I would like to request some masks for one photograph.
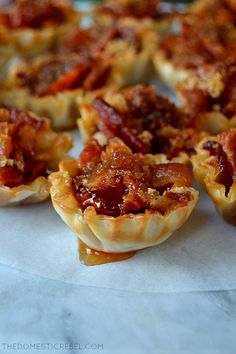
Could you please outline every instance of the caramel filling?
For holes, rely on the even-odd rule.
[[[133,251],[125,253],[107,253],[100,251],[94,250],[90,248],[85,244],[81,241],[79,241],[79,257],[82,264],[89,266],[99,265],[109,263],[118,262],[129,259],[129,258],[133,257],[136,253],[137,252]]]
[[[82,152],[80,156],[80,161],[77,175],[72,178],[72,188],[75,196],[79,203],[81,209],[84,210],[89,206],[93,206],[99,214],[109,215],[114,217],[130,213],[142,213],[146,210],[156,210],[164,214],[169,207],[173,208],[181,203],[186,204],[192,197],[190,192],[184,193],[172,193],[169,189],[173,186],[191,186],[192,176],[188,167],[182,164],[174,163],[160,164],[156,165],[146,161],[145,156],[140,154],[134,154],[118,137],[110,140],[107,146],[102,148],[96,140],[91,140]]]

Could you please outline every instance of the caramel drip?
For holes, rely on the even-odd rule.
[[[117,262],[125,260],[130,258],[134,256],[137,252],[133,251],[125,253],[107,253],[100,251],[95,250],[90,248],[85,244],[81,241],[79,241],[79,257],[82,264],[89,266],[99,265],[101,264]]]

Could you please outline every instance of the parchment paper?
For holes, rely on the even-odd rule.
[[[138,252],[136,256],[126,261],[92,267],[85,266],[79,263],[77,240],[72,231],[67,227],[56,213],[49,201],[38,205],[12,208],[0,208],[0,263],[31,273],[48,278],[76,284],[142,292],[187,292],[191,291],[236,289],[236,239],[235,228],[225,223],[216,212],[212,202],[202,190],[199,204],[186,224],[168,240],[162,245]],[[80,148],[78,133],[74,133],[77,142],[72,154],[77,155]]]

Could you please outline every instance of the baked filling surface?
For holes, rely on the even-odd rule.
[[[107,49],[107,45],[112,41],[117,40],[124,40],[130,45],[135,48],[138,53],[141,49],[142,44],[140,35],[134,27],[130,26],[126,23],[120,25],[116,23],[111,24],[107,25],[96,24],[92,26],[87,28],[83,28],[75,30],[66,36],[63,40],[60,47],[60,51],[63,53],[68,53],[75,52],[86,57],[92,57],[100,55]]]
[[[104,99],[100,98],[95,99],[92,104],[99,116],[100,120],[98,124],[98,129],[104,132],[109,136],[116,136],[122,139],[134,152],[147,153],[165,153],[169,159],[173,158],[183,151],[191,154],[194,150],[194,146],[199,140],[199,135],[196,129],[196,121],[193,117],[182,112],[167,98],[162,96],[158,96],[154,87],[142,85],[138,85],[125,89],[121,92],[121,96],[125,103],[120,107],[115,107],[107,103]]]
[[[186,165],[175,163],[155,164],[148,161],[144,155],[133,153],[119,138],[112,138],[106,147],[101,147],[95,139],[92,139],[82,152],[80,156],[77,175],[72,178],[72,189],[81,209],[84,210],[89,206],[93,206],[99,214],[115,216],[131,213],[141,213],[148,209],[165,214],[169,207],[173,208],[182,204],[187,204],[192,198],[191,192],[181,193],[175,193],[169,190],[173,186],[191,186],[192,180],[192,176],[190,171]]]
[[[78,88],[82,88],[85,90],[95,90],[105,85],[107,79],[111,68],[109,61],[96,59],[86,59],[77,54],[73,54],[69,58],[65,55],[58,56],[52,55],[43,58],[39,61],[33,61],[26,66],[23,70],[19,69],[16,75],[17,77],[17,85],[28,89],[31,93],[39,96],[43,96],[57,93],[58,92],[66,90],[72,90]]]

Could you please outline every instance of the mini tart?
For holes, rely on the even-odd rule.
[[[37,58],[28,63],[19,65],[11,69],[9,79],[3,83],[0,89],[0,102],[5,105],[15,107],[21,110],[29,110],[40,116],[46,116],[52,120],[52,127],[57,130],[70,129],[76,125],[76,120],[80,114],[76,98],[81,97],[81,99],[87,94],[93,97],[105,87],[112,79],[110,75],[111,68],[111,64],[109,59],[103,61],[99,58],[83,58],[78,54],[72,53],[69,57],[66,55],[48,55]]]
[[[87,28],[83,28],[73,31],[67,36],[63,38],[59,47],[59,52],[68,54],[74,52],[86,57],[99,57],[103,60],[110,58],[112,65],[111,80],[114,87],[119,87],[148,80],[149,77],[153,70],[152,63],[152,57],[158,42],[158,37],[152,22],[148,19],[141,21],[131,18],[124,18],[108,24],[95,24]]]
[[[10,206],[20,204],[26,204],[40,202],[48,198],[50,186],[47,177],[50,172],[57,170],[59,162],[66,157],[66,153],[72,146],[72,139],[70,135],[65,133],[56,133],[51,130],[47,119],[37,117],[31,113],[5,108],[0,108],[0,206]]]
[[[52,201],[56,211],[86,245],[95,250],[113,253],[119,253],[132,251],[156,245],[164,241],[188,219],[198,199],[198,192],[191,188],[191,174],[187,166],[180,164],[161,164],[157,165],[149,162],[142,154],[134,154],[118,137],[110,140],[105,147],[101,147],[96,140],[91,140],[80,155],[80,162],[74,160],[60,163],[60,171],[50,176]]]
[[[209,195],[214,203],[216,208],[225,220],[233,224],[236,224],[236,157],[235,153],[236,149],[236,129],[234,128],[220,134],[203,139],[198,145],[196,149],[197,153],[196,155],[192,156],[191,160],[193,167],[193,172],[195,177],[206,189]]]
[[[57,42],[59,37],[69,31],[79,23],[81,15],[72,8],[70,1],[66,0],[39,0],[17,0],[11,5],[0,9],[0,28],[1,34],[4,38],[14,49],[15,53],[25,58],[30,58],[49,51],[53,49]]]
[[[236,34],[235,25],[228,22],[228,18],[221,17],[220,14],[210,17],[208,12],[197,12],[195,13],[188,13],[179,18],[178,27],[174,33],[168,35],[161,41],[154,57],[154,65],[161,78],[172,88],[179,84],[187,89],[199,89],[214,98],[218,97],[222,93],[227,75],[228,67],[235,63],[235,44]]]
[[[190,115],[187,115],[177,108],[168,98],[157,95],[155,87],[148,85],[131,86],[118,92],[110,91],[105,94],[103,98],[100,97],[93,100],[92,104],[88,101],[81,104],[81,118],[77,121],[83,142],[87,142],[98,130],[108,137],[116,136],[120,138],[135,152],[157,154],[166,154],[168,158],[172,160],[174,158],[183,163],[188,161],[189,156],[194,150],[195,144],[201,140],[204,135],[204,133],[197,130],[198,128]]]

